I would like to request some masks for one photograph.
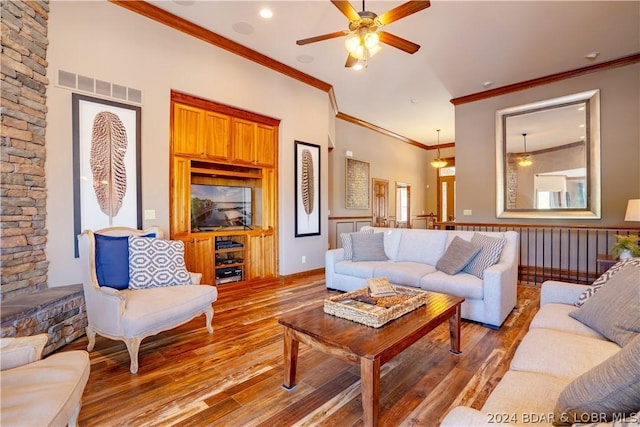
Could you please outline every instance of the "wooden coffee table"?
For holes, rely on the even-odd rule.
[[[450,351],[455,354],[460,354],[460,311],[463,298],[433,292],[429,292],[427,304],[378,328],[372,328],[361,324],[324,313],[323,306],[294,313],[279,319],[279,323],[284,326],[284,388],[291,391],[295,386],[295,382],[299,344],[301,342],[313,348],[353,364],[360,365],[362,398],[365,426],[376,426],[378,422],[379,404],[380,367],[438,326],[448,320],[450,333]]]

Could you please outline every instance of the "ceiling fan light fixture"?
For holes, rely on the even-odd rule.
[[[379,46],[379,37],[378,33],[374,32],[368,32],[364,37],[364,44],[366,48],[370,50],[374,49]]]
[[[348,52],[352,55],[355,56],[355,54],[361,46],[361,41],[359,35],[355,34],[351,35],[345,39],[345,47]]]

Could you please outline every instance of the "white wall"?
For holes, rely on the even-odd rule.
[[[171,89],[280,119],[279,174],[279,220],[280,274],[285,275],[306,270],[323,267],[327,240],[327,216],[322,216],[322,236],[294,239],[294,190],[293,185],[294,139],[321,145],[322,149],[322,188],[328,188],[327,153],[328,135],[334,130],[326,93],[131,12],[105,1],[77,2],[50,1],[48,67],[50,83],[47,94],[48,122],[46,141],[47,154],[46,171],[48,193],[47,206],[47,258],[50,262],[48,285],[53,286],[81,283],[80,263],[74,256],[71,90],[56,86],[59,69],[142,90],[144,99],[142,107],[142,210],[156,210],[156,220],[143,222],[144,226],[156,224],[169,232],[169,117],[170,93]],[[286,254],[306,254],[307,262],[303,266],[297,256],[293,259]],[[327,192],[322,195],[321,206],[327,206]]]
[[[571,223],[598,226],[635,226],[631,223],[625,224],[623,220],[628,199],[640,198],[640,170],[638,161],[640,154],[640,63],[628,66],[597,72],[497,97],[457,106],[455,110],[456,142],[457,218],[472,222],[515,222],[508,220],[496,220],[496,166],[495,111],[502,109],[600,88],[601,120],[601,178],[602,220],[552,220],[553,224]],[[461,216],[463,209],[473,210],[473,217]],[[530,220],[526,223],[549,223],[548,220]],[[522,220],[514,221],[523,224]]]

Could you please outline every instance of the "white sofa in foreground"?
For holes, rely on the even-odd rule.
[[[574,305],[589,286],[553,281],[544,282],[541,292],[540,309],[532,321],[528,332],[518,347],[508,370],[480,410],[459,406],[450,411],[442,421],[441,426],[550,425],[601,424],[623,426],[640,425],[640,270],[640,258],[636,258],[636,266],[628,271],[626,279],[616,272],[618,284],[614,284],[613,278],[579,308]],[[600,333],[615,338],[616,343]],[[581,321],[574,318],[579,311]]]
[[[363,227],[361,231],[367,233],[383,233],[384,259],[372,260],[362,260],[345,256],[345,252],[349,252],[357,248],[340,248],[327,251],[325,257],[326,286],[331,289],[350,291],[366,286],[369,278],[386,276],[394,284],[417,287],[427,290],[449,294],[465,298],[462,308],[462,318],[482,323],[489,327],[498,328],[515,306],[517,294],[518,252],[518,235],[515,231],[497,232],[482,232],[446,230],[400,229]],[[469,243],[475,234],[505,240],[497,262],[480,272],[481,278],[463,271],[456,274],[449,274],[436,269],[436,265],[446,252],[456,236]]]

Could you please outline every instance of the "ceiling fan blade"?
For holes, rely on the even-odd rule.
[[[417,12],[427,8],[431,5],[429,0],[421,0],[419,1],[409,1],[378,16],[378,19],[382,25],[387,25],[393,22]]]
[[[378,33],[380,42],[384,43],[406,52],[412,54],[416,52],[420,49],[420,45],[417,44],[387,32],[379,31]]]
[[[342,31],[334,32],[335,33],[330,33],[313,37],[296,41],[297,46],[298,45],[304,45],[316,42],[334,38],[341,37],[349,33],[345,30]]]
[[[360,20],[360,17],[357,12],[352,6],[349,1],[330,0],[350,21]]]
[[[353,56],[350,54],[349,54],[346,62],[345,65],[346,68],[350,68],[354,66],[358,61],[358,59]]]

